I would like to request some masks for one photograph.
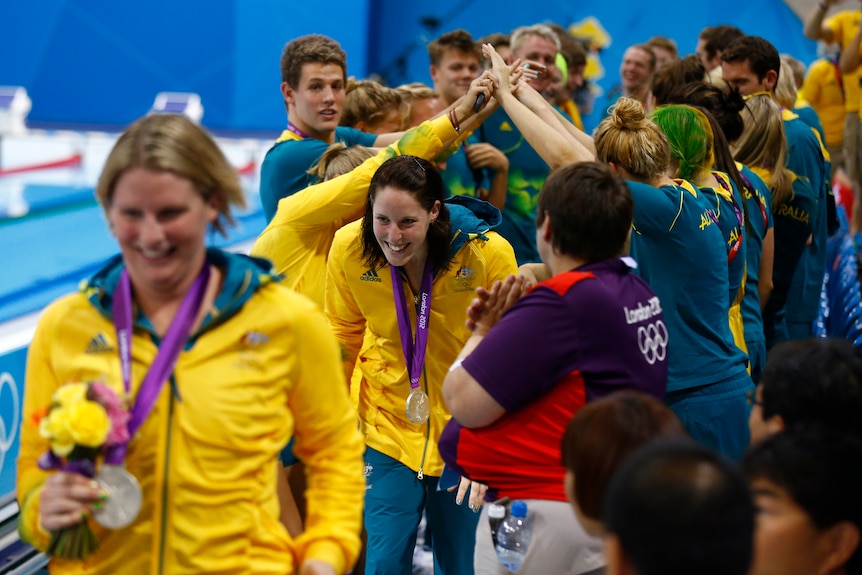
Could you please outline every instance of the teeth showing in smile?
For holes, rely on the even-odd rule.
[[[407,244],[402,245],[400,246],[396,246],[388,242],[386,242],[387,247],[393,252],[398,253],[404,250],[407,246]]]
[[[152,258],[157,258],[164,257],[169,252],[166,250],[152,250],[142,249],[141,251],[145,257]]]

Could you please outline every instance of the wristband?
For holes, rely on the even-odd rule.
[[[453,128],[457,133],[461,132],[460,124],[457,118],[457,115],[454,108],[449,110],[448,116]]]

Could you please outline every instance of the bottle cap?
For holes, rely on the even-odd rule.
[[[513,517],[526,518],[528,509],[526,502],[519,500],[512,502],[511,509],[511,514]]]
[[[488,507],[488,514],[489,518],[498,519],[504,518],[506,514],[506,510],[505,506],[498,504],[489,504]]]

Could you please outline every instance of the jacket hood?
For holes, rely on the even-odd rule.
[[[501,211],[488,202],[470,196],[458,195],[443,200],[450,213],[450,223],[453,236],[450,246],[450,256],[454,256],[460,248],[469,241],[477,237],[487,241],[485,233],[497,227],[502,221]]]
[[[278,276],[272,271],[272,264],[265,259],[226,252],[215,248],[208,248],[206,258],[207,262],[219,268],[224,274],[222,285],[214,304],[214,311],[206,317],[200,329],[200,333],[235,314],[259,288],[273,281],[278,281]],[[101,270],[83,282],[80,288],[90,302],[104,317],[113,320],[112,308],[114,295],[122,272],[125,267],[121,254],[111,258]],[[136,325],[154,331],[148,319],[138,316],[135,320]]]

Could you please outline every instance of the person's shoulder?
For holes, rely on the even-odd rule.
[[[544,289],[561,297],[566,295],[578,286],[583,288],[583,282],[596,279],[596,274],[591,271],[571,270],[556,275],[536,285],[533,291],[540,293]]]
[[[334,237],[331,249],[331,254],[336,254],[348,252],[352,249],[357,249],[361,251],[361,233],[362,217],[360,219],[345,225],[336,231]]]
[[[825,20],[824,25],[833,28],[848,26],[858,25],[862,17],[859,10],[844,10],[839,12],[838,12]]]
[[[345,126],[338,126],[335,131],[335,140],[343,143],[348,146],[357,145],[372,146],[377,137],[375,134],[370,134],[354,128]]]
[[[60,297],[53,301],[44,308],[39,318],[38,323],[39,329],[54,329],[69,318],[71,316],[77,316],[81,313],[97,313],[95,309],[89,301],[84,293],[79,291],[67,294]]]

